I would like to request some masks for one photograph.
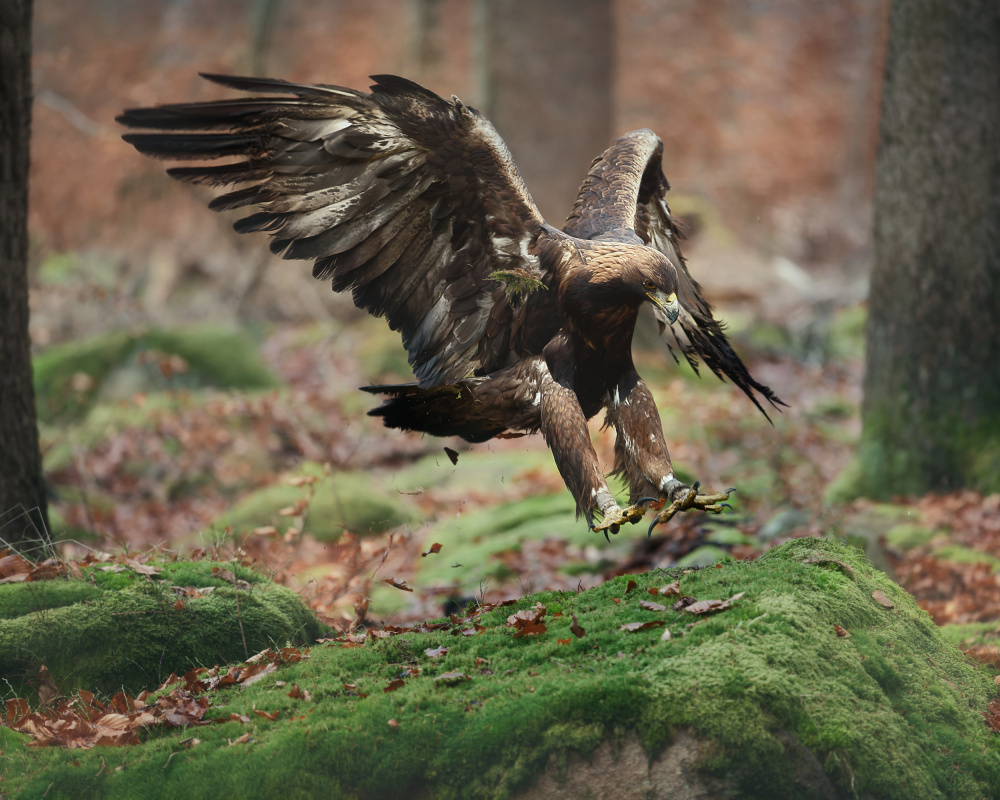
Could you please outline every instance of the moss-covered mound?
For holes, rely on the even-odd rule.
[[[0,673],[4,695],[28,695],[40,666],[45,664],[62,694],[69,694],[78,688],[105,693],[154,687],[173,672],[239,660],[275,644],[313,642],[322,628],[297,594],[250,570],[232,565],[202,561],[155,564],[156,574],[141,574],[152,570],[149,565],[106,564],[86,567],[77,578],[0,585]]]
[[[849,546],[827,541],[796,539],[751,562],[728,562],[685,574],[658,572],[616,579],[585,593],[541,593],[472,621],[435,630],[314,647],[310,659],[249,686],[212,692],[208,718],[247,713],[252,720],[148,734],[144,745],[81,752],[26,747],[28,738],[1,728],[3,791],[19,798],[259,796],[365,798],[499,798],[529,796],[662,797],[982,798],[995,795],[1000,784],[1000,748],[981,718],[994,689],[937,630],[913,600]],[[647,591],[679,579],[681,593],[702,600],[744,596],[713,616],[643,607],[640,602],[675,602]],[[510,613],[544,603],[546,632],[517,638],[504,623]],[[589,765],[613,780],[569,789]],[[651,621],[664,624],[630,632],[622,625]],[[570,631],[574,615],[587,634],[581,638]],[[276,722],[254,715],[253,710],[279,714]],[[293,684],[312,695],[307,699],[288,691]]]
[[[195,326],[177,330],[149,329],[134,331],[116,331],[52,347],[35,357],[33,364],[35,390],[40,421],[64,423],[82,417],[98,398],[121,399],[137,393],[171,389],[189,389],[202,387],[264,389],[276,387],[281,383],[264,364],[253,342],[245,332],[208,326]]]
[[[306,461],[298,470],[301,474],[315,476],[321,479],[310,486],[297,486],[278,484],[265,487],[250,494],[213,522],[212,527],[219,530],[229,527],[237,537],[261,526],[271,525],[283,531],[289,526],[288,517],[282,516],[281,511],[308,498],[305,529],[322,541],[336,541],[346,530],[361,535],[380,532],[414,522],[418,517],[400,493],[387,487],[384,481],[365,472],[337,472],[325,474],[322,465]]]

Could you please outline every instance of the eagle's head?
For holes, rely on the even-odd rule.
[[[677,274],[676,269],[670,260],[660,252],[647,248],[643,248],[642,257],[631,262],[627,275],[630,287],[641,301],[648,300],[662,310],[671,325],[675,322],[680,310],[677,294]]]

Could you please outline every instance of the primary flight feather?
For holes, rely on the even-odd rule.
[[[212,163],[170,168],[168,173],[181,180],[232,188],[209,204],[215,210],[257,207],[234,227],[241,232],[268,231],[272,250],[286,258],[314,260],[314,276],[331,280],[334,291],[350,291],[357,306],[385,319],[401,336],[418,383],[362,388],[389,398],[372,412],[392,427],[481,442],[502,434],[541,431],[581,515],[605,535],[641,518],[648,506],[659,510],[650,527],[689,507],[720,511],[729,492],[705,495],[675,479],[653,397],[632,364],[631,341],[640,305],[650,302],[662,329],[694,367],[702,360],[718,377],[728,377],[764,412],[755,391],[773,406],[783,404],[771,390],[754,379],[731,346],[680,255],[677,228],[664,198],[669,187],[661,169],[662,141],[649,130],[634,131],[618,139],[593,164],[561,231],[541,218],[504,143],[488,120],[456,98],[447,100],[408,80],[376,75],[370,93],[335,86],[298,84],[277,80],[206,75],[209,80],[254,96],[126,110],[117,121],[144,131],[123,136],[141,152],[158,158]],[[622,510],[610,492],[591,442],[586,422],[603,409],[616,431],[615,468],[630,483],[630,506]]]

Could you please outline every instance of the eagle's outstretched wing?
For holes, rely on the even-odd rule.
[[[654,306],[654,313],[672,354],[667,331],[696,373],[699,357],[720,378],[727,377],[743,391],[767,418],[766,412],[753,392],[758,392],[773,406],[785,405],[770,388],[754,379],[727,340],[723,326],[713,315],[712,308],[703,296],[701,287],[690,274],[678,245],[681,234],[669,211],[665,198],[669,185],[662,171],[663,142],[651,131],[645,129],[632,132],[616,140],[593,164],[581,187],[564,230],[567,234],[586,239],[611,238],[645,244],[661,252],[669,258],[677,270],[680,313],[676,324],[671,326],[661,311]]]
[[[126,134],[124,138],[146,155],[179,160],[231,159],[221,164],[176,167],[167,171],[174,177],[191,182],[238,187],[210,203],[217,210],[257,206],[261,209],[235,224],[239,232],[266,231],[272,235],[271,250],[287,258],[315,259],[314,276],[331,279],[335,291],[351,290],[356,305],[386,319],[399,332],[421,386],[452,383],[473,372],[486,373],[506,363],[512,310],[502,284],[490,277],[497,271],[540,276],[543,269],[535,252],[535,242],[549,231],[526,189],[506,146],[488,121],[456,98],[449,101],[412,82],[394,76],[375,76],[371,94],[334,86],[297,84],[276,80],[205,75],[208,79],[233,89],[254,93],[252,97],[126,110],[117,120],[126,126],[156,131]]]

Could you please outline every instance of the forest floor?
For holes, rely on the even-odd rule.
[[[54,491],[54,529],[61,558],[78,559],[93,551],[161,551],[243,561],[299,592],[320,618],[337,630],[434,618],[471,599],[498,602],[543,589],[589,588],[615,575],[673,566],[697,566],[724,558],[750,559],[792,537],[833,535],[864,547],[870,558],[916,597],[939,625],[959,625],[952,638],[980,660],[1000,666],[996,644],[1000,631],[1000,498],[965,492],[883,502],[830,502],[828,488],[850,459],[859,431],[862,309],[854,306],[831,317],[816,336],[795,335],[779,326],[735,328],[733,335],[758,379],[774,388],[789,407],[770,411],[773,426],[733,387],[674,364],[661,346],[640,332],[636,356],[640,371],[654,390],[677,473],[710,489],[736,486],[734,511],[721,516],[683,514],[648,537],[643,524],[622,531],[608,543],[573,516],[572,503],[539,435],[475,445],[388,430],[364,413],[375,404],[355,386],[405,379],[405,358],[394,336],[373,319],[289,325],[254,333],[262,360],[280,380],[281,389],[253,390],[207,388],[185,380],[191,366],[178,354],[147,348],[107,379],[94,404],[70,422],[49,421],[42,426],[48,476]],[[593,437],[600,456],[610,465],[614,436],[594,422]],[[76,392],[92,389],[85,374],[74,374]]]

